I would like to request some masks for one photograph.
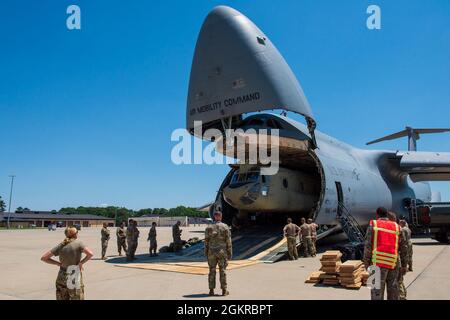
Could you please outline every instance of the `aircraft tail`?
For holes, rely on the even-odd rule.
[[[408,151],[417,151],[417,142],[420,138],[420,134],[441,133],[450,131],[450,128],[426,129],[417,129],[410,127],[406,127],[405,130],[374,140],[365,144],[369,145],[385,141],[397,139],[403,137],[408,137]]]

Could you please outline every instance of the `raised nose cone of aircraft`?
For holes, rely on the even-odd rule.
[[[210,12],[205,20],[204,24],[213,23],[223,20],[235,17],[236,16],[242,16],[242,14],[238,11],[230,7],[221,5],[216,7],[212,10]]]
[[[221,119],[227,119],[247,113],[273,109],[283,109],[295,112],[309,118],[313,118],[310,106],[297,80],[287,63],[267,36],[251,21],[241,13],[229,7],[220,6],[213,9],[206,18],[202,26],[197,42],[191,70],[187,106],[187,129],[192,132],[194,121],[202,121],[204,127],[215,127],[220,128]]]

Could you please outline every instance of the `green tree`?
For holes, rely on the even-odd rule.
[[[66,208],[61,208],[59,211],[59,213],[64,214],[74,214],[76,213],[76,209],[71,207],[64,207]]]
[[[104,207],[85,207],[81,206],[76,208],[68,207],[59,209],[59,213],[64,214],[77,214],[84,215],[88,214],[93,215],[98,215],[116,220],[116,223],[120,223],[122,221],[128,221],[129,217],[134,216],[134,211],[123,207],[116,207],[112,206]]]
[[[0,197],[0,212],[5,212],[6,208],[6,205],[4,201],[3,202],[1,195]]]
[[[138,210],[135,214],[136,217],[140,217],[145,215],[149,215],[153,214],[153,209],[149,208],[145,208],[147,209],[142,209]]]
[[[22,207],[18,207],[15,211],[17,213],[23,213],[24,209]]]
[[[120,208],[116,210],[116,224],[118,224],[122,222],[123,221],[128,221],[128,219],[134,215],[132,210],[131,210],[124,208]]]
[[[201,217],[208,217],[208,213],[199,211],[194,208],[187,207],[183,206],[179,206],[175,208],[168,209],[164,208],[156,208],[152,209],[150,208],[142,209],[135,211],[128,209],[124,207],[116,207],[112,206],[104,207],[85,207],[81,206],[76,208],[70,207],[61,208],[58,213],[65,214],[77,214],[86,215],[84,214],[98,215],[113,219],[118,223],[125,221],[132,217],[140,217],[146,215],[153,214],[161,216],[178,216]]]
[[[182,206],[178,206],[178,207],[170,209],[168,213],[169,216],[179,216],[198,217],[206,217],[209,215],[205,212],[203,212],[196,210],[198,209]]]
[[[168,215],[169,211],[167,209],[163,208],[154,208],[153,210],[153,214],[161,216]]]

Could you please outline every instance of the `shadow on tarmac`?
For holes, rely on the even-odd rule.
[[[210,297],[208,294],[190,294],[188,295],[183,295],[184,298],[193,299],[207,298]],[[217,296],[219,295],[214,295]]]
[[[444,246],[449,244],[447,244],[438,242],[433,240],[434,241],[426,242],[421,242],[413,243],[413,246]]]
[[[104,262],[108,263],[117,264],[142,263],[158,263],[171,260],[184,261],[198,261],[189,259],[188,258],[184,259],[182,254],[172,253],[161,253],[157,256],[151,256],[147,253],[148,254],[139,254],[135,255],[136,259],[131,261],[127,261],[126,256],[117,256],[109,258]],[[102,259],[97,259],[100,260]]]

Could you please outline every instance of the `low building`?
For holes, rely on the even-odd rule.
[[[161,227],[168,226],[173,226],[177,221],[181,221],[182,226],[189,226],[188,217],[184,216],[185,217],[172,217],[170,216],[166,217],[155,215],[147,215],[143,216],[130,218],[136,221],[139,227],[150,227],[154,221],[155,223],[156,221],[157,226]]]
[[[65,227],[69,226],[78,225],[82,227],[99,227],[106,223],[110,226],[116,225],[114,219],[97,215],[83,214],[62,214],[49,212],[35,211],[28,211],[23,213],[8,213],[6,212],[0,213],[0,227],[7,227],[8,215],[10,220],[10,226],[13,228],[26,227],[47,227],[51,224],[56,224],[61,227]]]

